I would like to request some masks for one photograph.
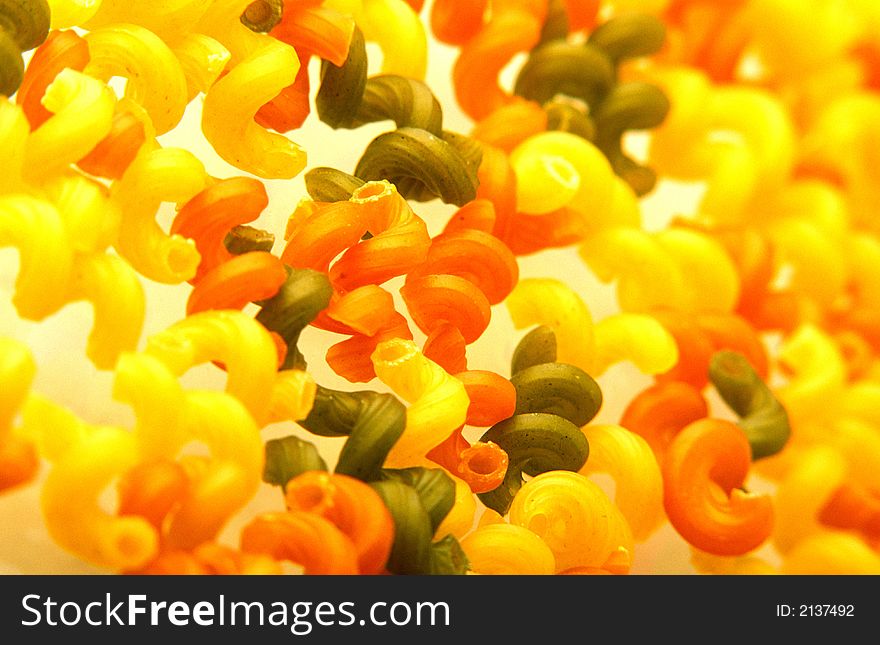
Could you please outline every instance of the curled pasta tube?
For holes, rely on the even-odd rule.
[[[775,454],[782,450],[789,437],[791,431],[786,411],[776,398],[771,390],[758,375],[744,356],[735,352],[721,351],[714,355],[709,368],[710,378],[721,396],[741,418],[738,424],[746,434],[750,444],[753,459],[757,459]]]
[[[285,488],[285,499],[289,510],[313,512],[331,521],[352,540],[358,555],[360,574],[371,575],[383,572],[393,544],[394,526],[391,515],[378,494],[367,484],[347,475],[309,471],[301,474],[289,481]]]
[[[139,456],[134,435],[119,428],[88,426],[68,412],[45,400],[32,397],[24,410],[25,424],[32,436],[36,437],[42,454],[52,463],[41,492],[41,505],[47,529],[55,542],[68,551],[97,566],[117,570],[133,569],[143,565],[155,556],[158,546],[158,536],[155,528],[145,519],[135,516],[117,517],[104,511],[100,503],[101,494],[110,483],[137,463]]]
[[[88,32],[84,36],[89,48],[90,60],[84,72],[105,82],[115,75],[126,78],[125,96],[143,107],[149,115],[158,135],[169,131],[179,123],[187,104],[187,83],[179,61],[167,44],[157,35],[145,27],[129,23],[101,27]]]
[[[0,196],[0,245],[17,247],[21,256],[19,272],[12,301],[20,316],[33,320],[41,320],[58,310],[66,301],[67,287],[72,269],[73,257],[63,222],[56,208],[51,203],[21,194]]]
[[[742,555],[760,546],[769,536],[773,527],[774,513],[770,497],[746,492],[741,487],[751,464],[751,450],[744,433],[732,423],[719,419],[702,419],[689,424],[672,440],[662,465],[664,486],[664,507],[672,525],[693,546],[717,555]]]
[[[111,90],[105,84],[82,73],[71,69],[63,69],[47,89],[42,103],[53,115],[30,135],[25,155],[25,172],[31,181],[37,181],[63,169],[84,156],[105,136],[110,132],[116,100]]]
[[[676,434],[690,423],[708,416],[708,405],[700,390],[684,382],[673,381],[654,385],[642,391],[632,399],[623,412],[619,424],[644,438],[648,443],[656,456],[658,463],[662,463],[667,448]]]
[[[510,523],[521,526],[537,534],[553,552],[557,572],[579,567],[604,567],[609,561],[616,560],[624,571],[628,570],[634,548],[632,534],[626,521],[599,486],[577,472],[551,471],[539,475],[524,484],[513,500],[510,510]]]
[[[560,281],[552,279],[528,278],[519,281],[505,301],[514,326],[519,329],[534,325],[545,325],[554,332],[557,342],[557,358],[559,362],[577,366],[589,373],[595,353],[595,342],[592,316],[584,303],[572,289]]]
[[[194,242],[176,234],[168,235],[161,228],[154,217],[163,201],[185,202],[204,189],[208,182],[208,176],[202,163],[191,153],[179,148],[156,148],[143,150],[129,167],[122,179],[114,183],[110,194],[122,213],[122,221],[116,246],[117,250],[141,274],[150,279],[167,284],[176,284],[195,276],[200,258]]]
[[[663,479],[657,459],[646,440],[637,434],[617,425],[604,425],[594,424],[582,428],[590,444],[590,457],[578,473],[587,476],[593,473],[607,473],[615,480],[615,493],[613,501],[629,524],[635,541],[641,542],[649,538],[665,519],[663,507]]]
[[[211,86],[205,95],[201,121],[204,134],[219,156],[235,167],[265,179],[289,179],[299,174],[306,165],[306,153],[301,147],[281,134],[271,132],[255,123],[254,117],[262,106],[270,102],[285,88],[293,84],[300,66],[300,61],[294,48],[268,36],[252,32],[240,22],[239,17],[248,4],[245,0],[218,0],[200,23],[203,33],[216,39],[229,49],[232,55],[228,72]]]
[[[211,4],[194,0],[143,0],[135,4],[129,3],[124,0],[100,0],[98,10],[92,17],[77,24],[84,26],[88,29],[95,30],[106,26],[122,23],[133,23],[144,27],[165,38],[172,38],[176,33],[191,30],[194,24]]]
[[[246,314],[233,310],[215,310],[191,315],[174,324],[167,329],[153,335],[148,339],[146,352],[161,359],[176,375],[181,375],[195,365],[210,361],[221,361],[225,367],[228,377],[226,390],[242,402],[260,425],[266,422],[276,377],[277,355],[275,345],[269,333],[262,325]]]
[[[36,472],[39,464],[36,452],[31,442],[17,434],[12,427],[15,417],[25,401],[36,371],[36,366],[29,350],[24,344],[12,339],[0,337],[0,385],[2,389],[0,396],[0,492],[29,481]]]
[[[498,523],[478,528],[461,539],[461,545],[468,557],[471,572],[487,575],[553,575],[556,571],[554,554],[543,540],[530,530],[514,524]]]
[[[594,328],[595,344],[595,354],[592,371],[597,377],[604,373],[612,364],[626,360],[631,361],[642,373],[649,374],[663,373],[675,365],[678,359],[678,348],[672,335],[655,319],[647,315],[625,313],[608,316],[597,323]]]
[[[832,411],[828,409],[827,402],[837,400],[844,387],[846,372],[845,364],[832,339],[818,327],[808,324],[800,327],[785,340],[778,353],[778,359],[781,365],[791,373],[788,382],[778,387],[776,393],[792,420],[792,425],[796,430],[803,424],[815,423],[818,419],[825,419]]]
[[[167,458],[177,453],[186,441],[181,426],[180,411],[185,403],[183,389],[175,376],[161,360],[143,352],[128,352],[121,355],[116,365],[113,387],[113,397],[131,407],[136,419],[135,432],[141,462],[148,463]]]
[[[377,44],[382,52],[382,73],[395,74],[420,80],[424,78],[427,68],[427,38],[423,24],[414,10],[403,0],[326,0],[325,6],[353,15],[358,26],[363,32],[366,39]]]
[[[241,550],[247,553],[269,555],[276,560],[287,560],[301,566],[305,575],[354,575],[358,573],[358,555],[352,540],[330,521],[315,513],[302,511],[282,513],[266,513],[255,518],[244,527],[241,534]]]
[[[145,317],[145,302],[142,285],[132,267],[115,255],[94,253],[76,258],[73,265],[69,298],[74,299],[82,298],[92,303],[94,311],[94,323],[89,336],[86,354],[99,369],[112,369],[121,352],[135,350],[141,334]]]
[[[572,197],[566,204],[578,214],[584,235],[615,222],[616,213],[611,210],[615,183],[621,180],[616,178],[605,156],[591,143],[574,134],[556,131],[540,133],[528,138],[511,151],[510,161],[516,173],[517,183],[517,207],[527,214],[535,200],[535,194],[547,190],[546,173],[534,174],[526,172],[531,168],[549,165],[557,170],[563,184],[570,186],[564,192]],[[524,201],[520,204],[520,196]]]
[[[186,392],[181,424],[183,436],[204,443],[210,451],[210,458],[196,458],[187,464],[190,482],[180,506],[174,514],[168,529],[168,542],[176,547],[190,548],[214,538],[228,519],[251,499],[260,485],[264,458],[263,445],[257,425],[244,406],[234,397],[223,392]]]
[[[206,93],[211,86],[217,81],[231,59],[231,54],[226,47],[215,39],[200,33],[186,33],[170,42],[173,52],[180,64],[187,86],[187,104],[201,93]]]
[[[431,465],[426,454],[454,430],[465,423],[469,401],[463,384],[445,371],[438,365],[423,356],[413,341],[394,339],[380,343],[371,357],[379,379],[410,404],[406,411],[406,429],[389,454],[386,463],[390,467],[404,467],[416,465]]]

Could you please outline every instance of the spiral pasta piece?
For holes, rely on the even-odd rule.
[[[253,33],[238,20],[246,4],[237,0],[221,0],[220,4],[230,5],[225,13],[217,4],[210,20],[207,15],[201,22],[207,35],[216,39],[228,48],[232,54],[228,72],[207,90],[202,113],[202,130],[220,157],[235,167],[265,179],[289,179],[299,174],[306,165],[306,153],[299,145],[282,135],[269,131],[255,123],[254,118],[261,107],[273,99],[281,90],[293,84],[301,64],[294,48],[268,36]],[[233,7],[239,7],[235,14]]]
[[[18,247],[21,258],[20,268],[12,301],[21,316],[35,320],[41,320],[58,310],[66,302],[67,288],[73,264],[73,253],[67,242],[64,224],[58,211],[52,204],[23,194],[0,195],[0,244]]]
[[[160,37],[150,30],[139,25],[128,23],[95,28],[84,36],[89,48],[89,61],[84,72],[105,82],[115,75],[126,78],[125,96],[143,107],[149,115],[157,133],[164,134],[177,125],[182,117],[188,100],[186,79],[178,59]]]
[[[773,526],[774,510],[769,496],[750,493],[741,488],[751,463],[751,450],[744,434],[732,423],[718,419],[704,419],[693,422],[676,435],[669,447],[662,465],[664,488],[664,507],[671,523],[688,542],[705,551],[720,555],[741,555],[758,547],[769,537]]]
[[[537,534],[553,552],[557,572],[579,567],[602,567],[612,560],[620,560],[622,570],[628,570],[633,552],[633,540],[629,526],[617,508],[599,487],[587,478],[575,472],[554,471],[541,474],[524,484],[514,499],[510,511],[510,523],[524,527]]]
[[[146,352],[159,358],[177,375],[181,375],[193,366],[210,361],[221,361],[225,367],[228,377],[226,390],[242,402],[256,420],[263,423],[266,419],[276,376],[277,355],[274,342],[264,327],[246,314],[232,310],[205,311],[186,317],[163,331],[149,336]]]
[[[390,513],[376,492],[365,483],[343,474],[330,474],[313,471],[299,475],[288,482],[285,491],[285,499],[289,510],[306,511],[318,514],[334,523],[342,532],[351,538],[357,552],[360,573],[369,575],[381,573],[390,554],[393,538],[394,526]]]
[[[137,516],[117,517],[104,511],[99,501],[100,495],[109,483],[138,462],[137,446],[133,435],[119,428],[89,426],[49,401],[31,397],[24,411],[25,425],[40,446],[40,451],[52,464],[41,491],[41,505],[47,528],[55,541],[65,549],[98,566],[116,570],[136,568],[146,563],[155,556],[158,546],[157,532],[146,520]]]
[[[394,339],[380,343],[373,354],[373,361],[378,378],[409,404],[406,415],[406,429],[389,454],[387,461],[388,467],[408,466],[425,462],[427,453],[453,431],[464,423],[467,415],[468,399],[464,385],[422,354],[412,341]]]
[[[258,516],[245,526],[241,534],[241,550],[247,553],[266,554],[279,561],[288,560],[302,567],[305,575],[353,575],[358,573],[358,555],[352,540],[330,521],[315,513],[302,512],[268,513]]]
[[[554,554],[543,540],[530,530],[514,524],[501,523],[481,527],[462,538],[461,545],[468,557],[471,571],[478,574],[491,575],[553,575],[556,571]]]
[[[685,382],[671,381],[650,386],[635,396],[628,404],[620,416],[620,425],[645,439],[656,456],[658,463],[662,463],[666,450],[676,434],[691,423],[708,416],[708,404],[699,390]]]
[[[113,93],[106,85],[80,72],[66,68],[61,70],[46,90],[42,104],[54,114],[29,136],[25,157],[26,168],[31,180],[37,181],[59,171],[86,155],[111,130],[115,100]]]
[[[593,473],[607,473],[615,480],[615,493],[613,501],[629,524],[635,541],[642,542],[649,538],[660,526],[664,520],[663,499],[663,480],[659,464],[650,446],[641,436],[618,425],[593,424],[583,428],[590,445],[590,457],[578,473],[587,476]]]
[[[123,177],[112,186],[111,195],[123,215],[116,249],[141,275],[160,282],[174,284],[191,279],[195,274],[200,261],[200,256],[194,243],[178,234],[166,234],[155,218],[162,201],[187,202],[206,187],[208,176],[202,163],[188,151],[175,148],[157,148],[150,150],[144,149],[129,167]]]

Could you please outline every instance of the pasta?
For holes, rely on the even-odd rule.
[[[25,552],[41,534],[86,571],[124,574],[599,575],[654,572],[658,557],[674,557],[664,570],[710,574],[877,574],[880,533],[880,233],[876,142],[880,136],[880,15],[870,1],[422,0],[18,0],[0,5],[0,424],[0,519]],[[0,569],[18,570],[18,555],[0,553]],[[49,567],[55,559],[30,558],[26,567]]]

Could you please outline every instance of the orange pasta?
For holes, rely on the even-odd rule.
[[[465,43],[478,33],[483,25],[483,19],[489,0],[435,0],[431,9],[430,22],[433,34],[440,41],[452,45],[461,45]]]
[[[477,198],[459,208],[453,216],[447,223],[444,232],[450,232],[464,230],[478,230],[491,233],[495,226],[496,217],[494,204],[490,200],[483,198]]]
[[[41,103],[47,87],[53,82],[60,71],[67,68],[82,72],[89,62],[89,51],[85,40],[72,30],[55,30],[50,32],[47,38],[35,51],[25,71],[23,79],[16,95],[16,101],[22,108],[33,131],[53,115]]]
[[[452,76],[456,97],[463,111],[474,120],[480,120],[511,101],[511,95],[499,85],[499,74],[516,54],[529,51],[539,42],[544,16],[542,12],[532,13],[519,7],[506,7],[496,1],[490,21],[472,38],[465,43],[454,65]]]
[[[186,495],[189,482],[185,469],[175,461],[168,459],[140,463],[127,472],[119,482],[119,503],[118,512],[119,516],[130,515],[138,515],[146,519],[156,528],[160,529],[166,517]]]
[[[187,315],[212,309],[240,309],[249,303],[267,299],[275,295],[288,276],[284,265],[278,258],[268,252],[254,251],[235,256],[207,272],[198,282],[188,298],[186,309]]]
[[[458,328],[446,321],[441,321],[433,326],[425,341],[423,348],[423,355],[438,364],[447,372],[451,374],[456,374],[467,370],[466,343],[464,338]]]
[[[708,404],[698,389],[684,382],[671,381],[656,384],[644,390],[631,400],[621,416],[620,425],[640,435],[648,442],[657,458],[658,463],[662,464],[665,453],[670,443],[678,432],[691,423],[708,416]]]
[[[306,575],[355,575],[359,573],[358,553],[352,540],[330,521],[315,513],[300,511],[281,513],[267,513],[257,516],[242,529],[240,540],[242,552],[258,554],[266,554],[279,561],[289,561],[302,566]]]
[[[856,483],[843,483],[833,494],[820,513],[818,518],[821,523],[829,527],[860,532],[868,541],[876,546],[880,544],[880,497]]]
[[[201,256],[201,260],[196,275],[190,282],[197,283],[213,268],[229,260],[232,256],[224,245],[224,239],[233,227],[256,220],[268,204],[268,196],[262,181],[245,177],[233,177],[218,181],[201,191],[180,208],[171,226],[171,234],[178,234],[193,239]]]
[[[492,442],[477,442],[471,445],[461,434],[461,427],[450,435],[447,439],[430,450],[426,455],[428,459],[440,465],[467,484],[473,493],[482,493],[495,489],[503,482],[509,463],[509,456],[501,447]]]
[[[401,292],[414,323],[425,333],[429,333],[438,322],[445,321],[457,328],[467,344],[474,343],[487,328],[491,317],[490,305],[484,293],[473,283],[466,279],[452,275],[428,275],[417,279],[408,279]]]
[[[471,132],[471,136],[482,143],[492,145],[508,153],[530,136],[546,131],[548,120],[546,111],[534,101],[516,100],[494,111],[477,123]]]
[[[321,6],[324,0],[310,0],[286,4],[279,23],[269,31],[270,35],[300,50],[306,51],[330,62],[337,66],[342,66],[346,59],[355,25],[352,17],[334,9]],[[305,60],[302,67],[306,67]]]
[[[255,121],[263,127],[284,133],[301,127],[310,113],[310,89],[309,66],[310,54],[303,49],[295,49],[301,64],[293,84],[281,90],[280,94],[267,103],[260,107],[255,116]]]
[[[110,132],[84,157],[76,163],[83,170],[93,175],[110,179],[120,179],[134,159],[147,139],[147,135],[144,122],[131,111],[126,109],[120,109],[121,104],[117,104],[117,109],[114,115]]]
[[[751,465],[751,450],[745,434],[733,423],[719,419],[701,419],[690,424],[677,434],[669,446],[662,467],[664,486],[664,506],[670,521],[679,534],[692,545],[704,551],[718,555],[742,555],[760,546],[770,535],[773,525],[773,506],[769,496],[746,492],[742,487]]]
[[[494,372],[483,370],[471,370],[456,373],[455,377],[463,383],[469,400],[466,423],[473,426],[484,427],[489,427],[513,415],[516,409],[516,390],[512,383],[507,379]]]
[[[394,539],[394,524],[390,513],[380,497],[370,486],[359,480],[343,474],[333,474],[320,471],[307,471],[290,480],[285,487],[285,498],[289,510],[314,513],[330,521],[352,541],[356,551],[360,573],[370,575],[383,573]]]

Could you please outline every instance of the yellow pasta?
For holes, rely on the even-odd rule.
[[[200,256],[193,241],[176,234],[168,236],[156,222],[156,214],[162,202],[185,202],[207,186],[209,178],[202,163],[191,153],[179,148],[143,148],[119,181],[114,182],[111,193],[113,200],[123,215],[116,249],[141,275],[159,282],[176,284],[194,277],[200,260]]]
[[[461,545],[469,560],[471,569],[474,573],[489,575],[553,575],[556,571],[554,554],[541,538],[530,530],[514,524],[498,523],[479,528],[462,538]]]
[[[158,36],[148,29],[135,24],[116,24],[90,31],[85,35],[91,60],[85,69],[85,73],[107,82],[112,76],[126,78],[125,96],[143,107],[149,115],[158,135],[169,131],[179,123],[188,102],[186,79],[180,64],[173,52]]]
[[[678,361],[678,348],[674,338],[657,320],[647,315],[627,313],[610,315],[596,323],[593,331],[595,339],[595,353],[589,373],[595,377],[602,375],[611,365],[629,359],[643,374],[657,374],[665,372],[672,368]]]
[[[513,500],[509,513],[510,522],[528,529],[540,536],[554,554],[557,572],[577,567],[603,568],[610,560],[630,563],[633,552],[633,537],[629,526],[617,506],[612,503],[600,487],[581,474],[565,471],[551,471],[539,475],[524,484]]]
[[[161,36],[172,35],[190,30],[204,13],[210,9],[212,2],[203,0],[140,0],[136,2],[129,2],[125,0],[100,0],[98,9],[92,17],[81,21],[88,29],[95,30],[105,26],[121,23],[133,23],[143,26]]]
[[[42,102],[53,115],[28,137],[25,155],[25,174],[28,181],[36,182],[64,169],[84,156],[110,131],[116,100],[112,91],[102,82],[74,70],[68,68],[61,71],[47,89]]]
[[[198,94],[207,92],[210,87],[215,83],[228,64],[231,57],[229,50],[215,39],[205,35],[196,33],[186,33],[172,41],[170,45],[181,66],[182,71],[187,83],[187,102],[192,101]]]
[[[104,510],[100,501],[104,490],[118,477],[138,462],[137,442],[132,434],[116,427],[90,426],[47,400],[32,396],[24,410],[25,425],[31,436],[36,437],[42,455],[52,463],[41,491],[41,505],[46,526],[53,539],[62,547],[86,561],[99,567],[120,570],[142,566],[156,555],[158,545],[157,530],[143,518],[130,516],[117,517]]]
[[[215,82],[206,92],[202,112],[202,131],[219,156],[237,168],[266,179],[289,179],[300,173],[306,165],[306,153],[300,146],[280,134],[268,130],[255,123],[254,117],[259,109],[278,95],[282,89],[293,84],[300,66],[299,58],[292,47],[266,35],[254,33],[241,23],[240,16],[249,3],[248,0],[216,0],[211,10],[199,24],[199,29],[225,46],[232,55],[227,74]]]
[[[275,422],[287,420],[297,421],[305,418],[312,408],[317,388],[315,380],[308,372],[293,369],[278,372],[272,393],[270,408],[270,422]]]
[[[423,23],[405,0],[327,0],[323,5],[340,10],[353,16],[357,25],[363,33],[366,40],[377,44],[382,53],[382,73],[394,74],[419,80],[424,79],[427,68],[427,37]]]
[[[649,444],[640,436],[618,425],[586,425],[583,430],[590,444],[590,456],[579,472],[586,477],[593,473],[606,473],[612,477],[615,483],[614,502],[630,526],[634,539],[639,542],[646,540],[665,520],[663,505],[663,481],[659,465]]]
[[[452,479],[455,485],[455,497],[453,506],[438,526],[435,532],[435,538],[440,539],[450,534],[460,539],[472,530],[477,509],[477,500],[470,487],[464,480],[447,472],[446,474]]]
[[[880,575],[880,556],[863,541],[857,537],[847,533],[835,531],[827,531],[805,539],[787,554],[782,563],[781,573],[790,575]]]
[[[23,186],[22,172],[29,129],[28,123],[21,109],[7,98],[0,96],[0,144],[4,151],[4,172],[0,174],[0,195],[10,192],[21,190]]]
[[[774,500],[775,521],[772,538],[775,546],[780,553],[785,554],[791,550],[802,540],[825,529],[819,523],[818,515],[844,480],[846,473],[846,464],[843,458],[836,450],[823,446],[816,446],[803,453],[787,475],[779,484]]]
[[[103,0],[48,0],[51,20],[50,24],[52,29],[64,29],[84,24],[100,9]]]
[[[168,530],[168,539],[172,545],[182,548],[192,548],[215,537],[227,520],[250,500],[260,486],[264,458],[263,445],[258,426],[242,404],[232,396],[220,392],[186,391],[181,423],[184,436],[204,444],[210,450],[210,458],[194,457],[185,463],[190,483],[180,507],[175,513]]]
[[[68,242],[63,221],[56,208],[48,202],[21,194],[0,196],[0,247],[11,246],[18,248],[20,256],[20,267],[12,301],[21,317],[33,320],[41,320],[58,310],[66,300],[68,282],[73,262],[73,254]]]
[[[198,313],[184,318],[167,329],[148,337],[146,352],[161,359],[178,377],[196,365],[210,361],[219,361],[224,365],[228,376],[226,391],[241,401],[261,426],[267,421],[276,377],[277,355],[275,345],[268,331],[253,318],[237,310],[218,310]]]
[[[574,365],[589,372],[595,352],[595,344],[592,315],[583,301],[570,287],[561,281],[547,278],[526,278],[520,280],[505,301],[515,328],[520,329],[540,325],[545,325],[554,331],[557,343],[557,361]]]
[[[410,404],[407,409],[405,430],[390,452],[385,462],[387,467],[401,467],[433,464],[424,456],[434,447],[440,443],[465,422],[469,400],[462,382],[450,375],[438,365],[424,356],[413,341],[393,339],[378,344],[372,355],[372,361],[378,378],[396,394]]]

